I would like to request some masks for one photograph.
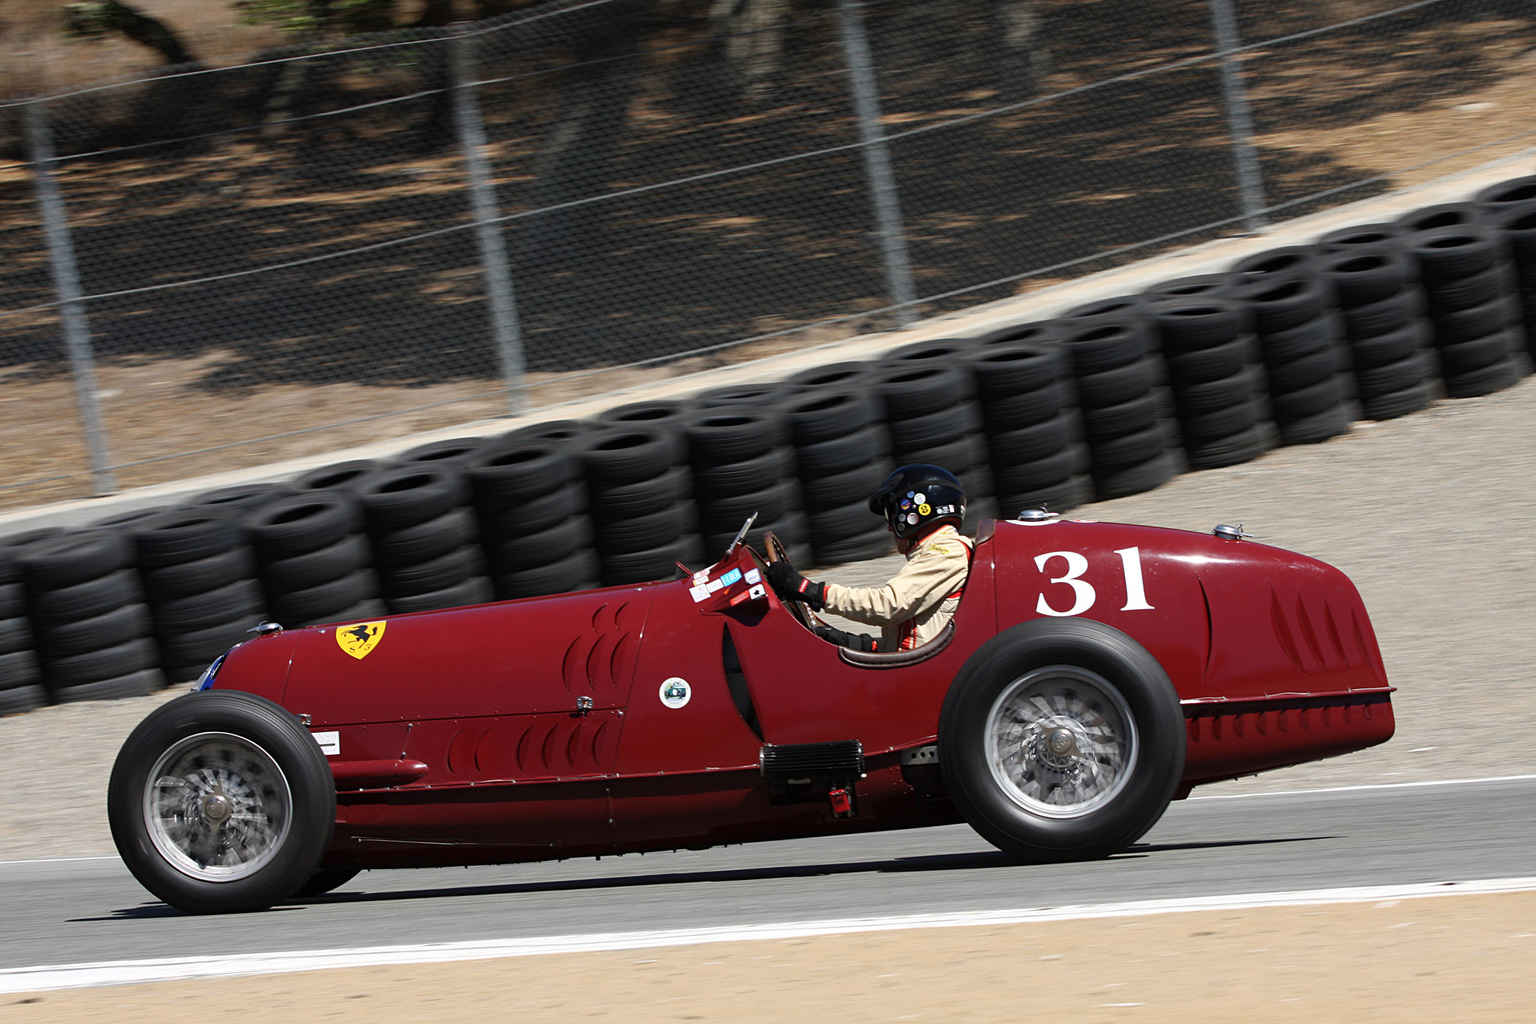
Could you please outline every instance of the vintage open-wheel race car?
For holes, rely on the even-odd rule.
[[[1126,849],[1194,786],[1358,750],[1389,739],[1395,726],[1382,657],[1360,595],[1344,573],[1315,559],[1252,542],[1230,527],[1208,534],[1026,514],[1023,520],[980,524],[968,581],[955,618],[939,637],[914,651],[867,654],[834,645],[811,633],[804,607],[785,605],[765,583],[763,557],[739,542],[709,569],[658,582],[290,630],[268,623],[213,664],[193,692],[157,708],[126,740],[108,786],[111,830],[124,862],[151,893],[188,913],[249,910],[332,889],[365,868],[501,863],[663,850],[965,822],[1006,853],[1029,862],[1097,858]]]

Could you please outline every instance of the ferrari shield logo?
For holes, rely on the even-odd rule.
[[[338,628],[335,635],[338,644],[345,653],[357,659],[362,659],[377,646],[384,633],[386,625],[386,621],[375,621]]]

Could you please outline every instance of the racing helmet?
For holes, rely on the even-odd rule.
[[[947,522],[958,528],[964,516],[966,501],[963,486],[953,474],[935,465],[915,464],[900,467],[892,472],[870,498],[868,505],[871,511],[884,517],[897,538],[909,539],[927,531],[932,525]]]

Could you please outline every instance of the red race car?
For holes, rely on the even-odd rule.
[[[1245,540],[1239,528],[1218,527],[1213,534],[1071,520],[1039,513],[1025,520],[982,524],[960,609],[942,635],[914,651],[864,654],[813,636],[807,609],[782,602],[766,584],[762,558],[740,542],[709,569],[675,580],[293,630],[268,623],[208,669],[195,692],[159,707],[126,740],[108,788],[111,829],[124,861],[148,891],[188,913],[249,910],[332,889],[365,868],[519,862],[966,822],[1001,850],[1029,862],[1105,857],[1133,843],[1194,786],[1353,751],[1390,739],[1395,726],[1383,661],[1361,597],[1345,574],[1317,560]]]

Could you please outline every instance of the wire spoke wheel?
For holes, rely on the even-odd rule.
[[[227,732],[203,732],[188,736],[167,749],[148,772],[143,812],[153,846],[171,867],[188,876],[203,882],[233,882],[260,871],[281,849],[292,824],[293,800],[286,777],[272,756],[253,741]]]
[[[1140,752],[1134,716],[1119,690],[1098,674],[1080,667],[1059,665],[1036,669],[1007,684],[994,702],[985,722],[986,756],[1000,790],[1026,811],[1050,818],[1072,818],[1086,815],[1114,799],[1127,783]]]

